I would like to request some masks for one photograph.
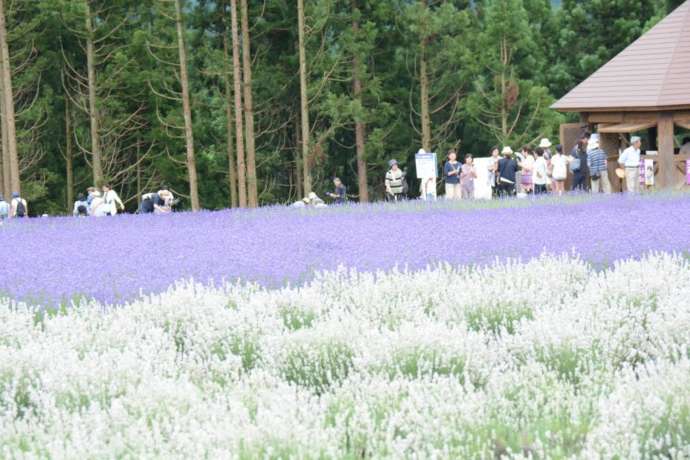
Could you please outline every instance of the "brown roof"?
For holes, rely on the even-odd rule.
[[[640,110],[654,110],[690,107],[690,0],[688,0],[649,31],[629,46],[552,106],[552,108],[563,111]]]

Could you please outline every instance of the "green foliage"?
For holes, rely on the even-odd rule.
[[[465,358],[461,356],[447,356],[435,348],[429,347],[416,347],[408,350],[400,350],[394,354],[393,360],[388,369],[389,376],[393,378],[400,375],[413,379],[417,379],[426,376],[452,376],[463,379],[465,364]]]
[[[353,366],[354,353],[347,344],[336,342],[325,342],[313,344],[297,346],[289,350],[281,369],[281,373],[285,381],[309,388],[317,394],[323,394],[332,385],[341,383],[349,374]]]
[[[524,320],[529,320],[533,318],[533,311],[531,307],[523,304],[515,304],[508,302],[499,303],[484,305],[478,305],[468,309],[465,313],[465,318],[470,329],[476,331],[485,330],[497,335],[503,332],[510,334],[514,334],[519,323]]]

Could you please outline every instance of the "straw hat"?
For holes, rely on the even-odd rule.
[[[615,172],[616,176],[620,179],[624,179],[625,177],[625,170],[622,168],[616,168]]]
[[[511,155],[514,153],[511,147],[509,146],[505,146],[502,151],[501,154],[504,155]]]
[[[548,138],[542,138],[539,145],[540,148],[549,148],[553,145],[552,144]]]

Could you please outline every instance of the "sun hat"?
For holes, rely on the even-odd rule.
[[[625,177],[625,172],[623,168],[616,168],[615,172],[616,176],[620,179],[624,179]]]
[[[509,146],[505,146],[502,151],[501,154],[504,155],[511,155],[514,153],[511,147]]]
[[[396,165],[398,164],[397,160],[393,159],[391,159],[388,164],[389,164],[389,167],[393,167],[391,166]]]
[[[540,142],[539,147],[544,148],[549,148],[553,145],[552,144],[548,138],[542,138]]]

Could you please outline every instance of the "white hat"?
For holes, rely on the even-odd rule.
[[[638,136],[632,136],[631,139],[630,143],[633,144],[641,141],[641,138]]]
[[[502,151],[501,154],[504,155],[511,155],[514,153],[511,147],[509,146],[505,146]]]
[[[592,137],[589,141],[587,146],[587,150],[590,151],[598,148],[600,145],[599,139],[597,138]]]
[[[427,153],[424,148],[420,148],[417,153],[418,154],[425,154]]]
[[[539,145],[540,148],[549,148],[553,145],[552,144],[548,138],[542,138]]]

